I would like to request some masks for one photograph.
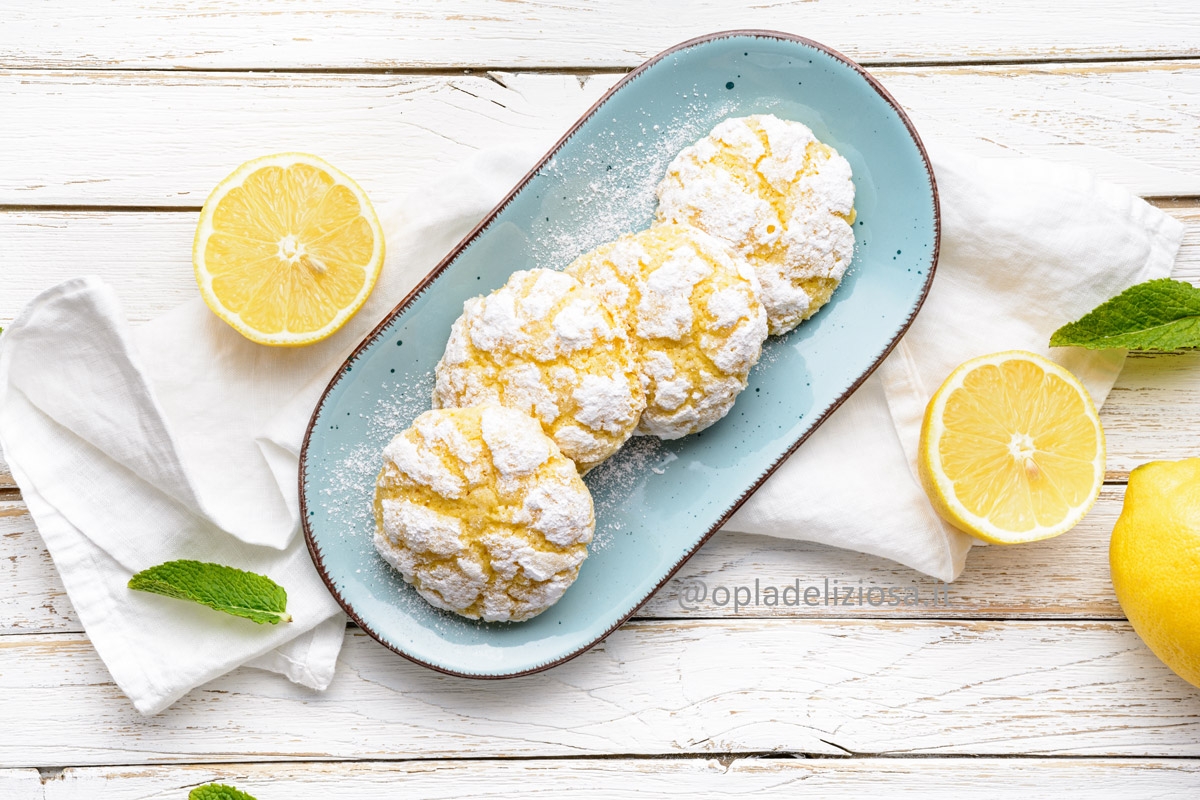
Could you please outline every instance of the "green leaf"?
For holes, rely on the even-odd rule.
[[[209,784],[192,789],[188,796],[188,800],[256,800],[252,796],[233,787],[221,784]]]
[[[164,563],[134,574],[128,584],[129,588],[196,602],[226,613],[249,619],[260,624],[267,623],[290,622],[292,618],[286,612],[287,594],[284,588],[265,576],[218,564],[187,560],[177,560]]]
[[[1200,289],[1185,282],[1164,278],[1137,284],[1100,305],[1079,320],[1065,325],[1052,334],[1050,342],[1051,347],[1076,346],[1092,349],[1122,349],[1170,351],[1200,347]]]

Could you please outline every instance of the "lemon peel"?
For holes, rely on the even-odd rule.
[[[1122,510],[1114,528],[1110,542],[1109,558],[1114,591],[1132,627],[1155,655],[1183,679],[1200,688],[1200,610],[1192,600],[1200,580],[1200,457],[1182,460],[1150,462],[1131,471]]]

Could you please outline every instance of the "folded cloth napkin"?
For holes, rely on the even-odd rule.
[[[942,234],[939,263],[931,289],[912,326],[879,369],[732,518],[725,529],[820,542],[883,556],[948,582],[958,577],[974,539],[943,522],[932,510],[916,478],[916,456],[923,413],[928,400],[953,369],[971,357],[1014,348],[1039,353],[1063,365],[1081,379],[1099,409],[1123,365],[1125,352],[1047,347],[1051,332],[1135,283],[1169,275],[1183,236],[1183,224],[1142,200],[1075,167],[1022,158],[984,159],[963,156],[933,144],[930,149],[940,199]],[[803,487],[806,504],[794,502],[798,487]]]
[[[536,158],[536,153],[508,150],[480,154],[455,176],[383,210],[389,257],[370,301],[342,331],[320,344],[296,350],[265,349],[244,340],[195,300],[142,327],[127,329],[112,291],[98,279],[71,280],[35,298],[0,340],[0,443],[84,627],[119,685],[143,713],[155,713],[194,687],[241,664],[271,669],[307,686],[322,688],[330,681],[344,629],[343,619],[308,561],[298,529],[296,474],[299,445],[312,408],[330,376],[357,342],[494,204]],[[729,529],[829,543],[890,558],[946,581],[959,575],[971,540],[936,518],[915,480],[912,463],[921,411],[934,387],[963,359],[986,352],[1017,347],[1045,353],[1049,332],[1132,283],[1168,274],[1183,231],[1177,222],[1119,189],[1098,183],[1078,170],[1019,159],[986,161],[947,154],[934,158],[943,211],[942,258],[932,292],[911,331],[877,374],[865,383],[732,519]],[[293,623],[270,629],[124,588],[131,572],[169,559],[186,557],[224,562],[270,575],[288,588]],[[1099,405],[1120,369],[1122,354],[1068,351],[1051,354],[1081,376]],[[801,486],[807,503],[793,502]]]

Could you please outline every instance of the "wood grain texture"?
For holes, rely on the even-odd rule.
[[[0,797],[13,800],[44,800],[44,789],[39,772],[34,769],[13,769],[11,770],[0,770]]]
[[[79,205],[199,208],[213,186],[242,161],[270,152],[298,150],[320,153],[359,180],[379,205],[443,174],[448,166],[485,147],[518,146],[542,153],[620,76],[613,75],[509,74],[446,76],[120,72],[13,71],[0,76],[0,206]],[[908,110],[935,153],[939,145],[989,155],[1031,155],[1077,164],[1146,196],[1200,195],[1200,127],[1189,99],[1200,93],[1200,60],[1172,62],[876,69],[875,74]]]
[[[447,677],[403,660],[357,631],[349,635],[332,685],[322,694],[256,670],[241,669],[197,689],[158,717],[141,718],[113,684],[86,638],[77,634],[0,636],[0,715],[18,736],[0,737],[0,767],[238,761],[508,757],[788,752],[830,755],[1106,755],[1200,757],[1200,693],[1161,665],[1124,622],[1037,622],[747,620],[737,623],[698,621],[632,621],[591,652],[545,673],[498,682]]]
[[[0,634],[42,632],[62,632],[82,630],[49,554],[36,530],[32,519],[21,501],[0,500],[0,584],[6,588],[0,594]]]
[[[16,483],[12,476],[10,471],[4,459],[3,451],[0,451],[0,491],[11,490],[16,490]]]
[[[972,552],[962,577],[948,586],[885,559],[811,543],[749,534],[722,533],[713,538],[636,615],[641,618],[722,618],[730,620],[764,618],[994,618],[1124,619],[1108,578],[1108,540],[1123,499],[1123,487],[1107,487],[1093,511],[1073,532],[1055,539],[1016,547],[981,547]],[[0,596],[0,633],[71,633],[83,630],[32,520],[19,502],[0,502],[0,584],[8,587]],[[806,603],[802,595],[809,586],[817,590]],[[774,603],[767,595],[770,587],[777,593]]]
[[[393,69],[490,66],[623,68],[633,66],[662,49],[698,34],[734,28],[765,28],[789,31],[822,41],[864,62],[1002,60],[1196,55],[1200,51],[1196,20],[1183,3],[1065,0],[1050,5],[1033,0],[955,2],[951,0],[863,0],[850,5],[830,0],[759,3],[712,0],[686,3],[646,3],[635,0],[566,0],[546,1],[462,0],[429,4],[400,4],[383,0],[360,0],[350,9],[308,0],[288,0],[263,7],[231,0],[182,3],[127,0],[87,8],[65,0],[44,3],[28,0],[7,9],[0,30],[0,65],[59,68]]]
[[[1189,759],[1051,759],[941,758],[777,759],[749,758],[523,760],[506,762],[437,761],[386,763],[322,763],[168,767],[69,768],[36,787],[37,793],[4,795],[15,800],[141,800],[152,798],[183,798],[192,787],[205,782],[225,782],[261,798],[321,798],[329,800],[451,800],[486,797],[492,800],[569,797],[590,800],[629,798],[821,797],[830,800],[856,800],[885,793],[890,797],[956,798],[975,797],[1021,800],[1045,797],[1118,796],[1126,800],[1189,796],[1200,782],[1200,762]],[[28,786],[31,769],[16,773]]]

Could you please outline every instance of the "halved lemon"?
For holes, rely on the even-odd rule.
[[[944,381],[927,406],[921,432],[918,468],[923,486],[938,513],[957,528],[992,543],[1009,544],[1039,540],[1060,535],[1076,525],[1094,504],[1104,480],[1105,440],[1097,412],[1085,388],[1071,372],[1037,354],[1013,350],[976,358],[962,364]]]
[[[299,346],[322,340],[338,330],[361,307],[374,286],[384,259],[384,240],[381,226],[367,195],[352,179],[319,157],[300,153],[284,153],[257,158],[241,165],[212,191],[201,212],[193,247],[195,273],[205,302],[219,317],[249,339],[266,345]]]

